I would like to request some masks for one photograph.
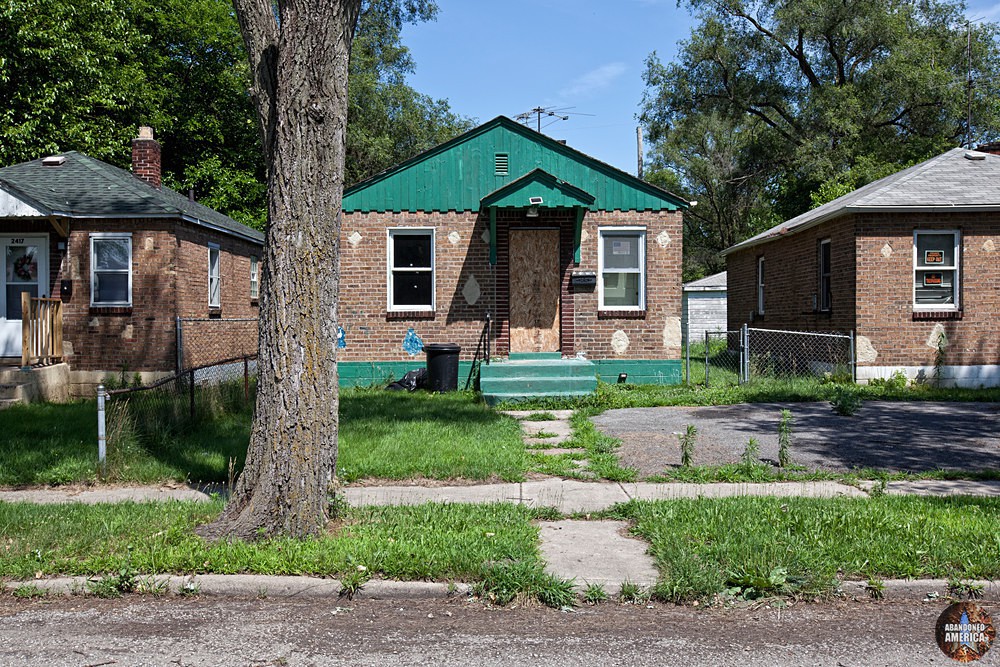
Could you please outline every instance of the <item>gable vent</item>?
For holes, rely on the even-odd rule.
[[[509,155],[506,153],[495,153],[495,175],[500,176],[507,176],[509,173]]]

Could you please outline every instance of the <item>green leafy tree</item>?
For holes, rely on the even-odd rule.
[[[708,236],[690,246],[705,255],[697,261],[719,263],[717,252],[774,222],[793,216],[846,191],[968,140],[974,144],[998,135],[1000,109],[993,93],[1000,55],[995,24],[966,25],[961,2],[886,0],[831,2],[824,0],[688,0],[685,4],[700,20],[673,63],[663,64],[654,53],[647,61],[645,94],[641,116],[651,141],[654,166],[676,171],[688,194],[701,202],[689,217],[701,215],[706,219],[694,225]],[[967,67],[971,60],[973,125],[967,124]]]

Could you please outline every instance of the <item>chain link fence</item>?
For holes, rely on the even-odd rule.
[[[149,384],[143,384],[137,379],[125,387],[127,377],[118,382],[114,377],[108,377],[109,386],[99,385],[97,401],[99,463],[103,472],[120,467],[141,450],[148,452],[163,451],[175,445],[177,439],[208,421],[222,419],[251,409],[256,398],[257,364],[255,355],[224,359],[216,363],[190,368]]]
[[[703,340],[688,342],[687,359],[689,384],[704,384],[708,386],[743,384],[760,379],[786,379],[800,377],[828,377],[852,382],[855,377],[854,333],[847,334],[761,329],[744,327],[737,331],[706,332]]]
[[[229,319],[213,318],[182,318],[178,317],[176,321],[177,335],[177,359],[176,368],[178,372],[198,367],[205,368],[233,359],[256,356],[258,349],[258,318]]]

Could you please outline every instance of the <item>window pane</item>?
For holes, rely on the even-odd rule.
[[[38,294],[36,285],[8,285],[6,289],[6,311],[5,315],[8,320],[20,320],[22,316],[21,297],[21,292],[28,292],[31,297],[37,297]]]
[[[404,268],[408,267],[419,268],[431,268],[431,234],[396,234],[392,236],[394,244],[394,268]]]
[[[919,233],[917,237],[917,266],[939,266],[954,267],[954,249],[955,237],[952,233],[938,234],[929,234]]]
[[[640,277],[638,273],[605,273],[603,277],[604,289],[604,307],[639,307],[640,303],[639,299]]]
[[[915,299],[917,305],[951,305],[955,303],[954,296],[954,271],[916,271],[916,288]]]
[[[220,305],[221,296],[220,295],[220,279],[217,277],[211,277],[209,283],[209,304],[215,306]]]
[[[215,248],[209,248],[209,271],[211,276],[220,276],[220,268],[219,264],[220,260],[220,250]]]
[[[95,273],[95,291],[93,299],[94,303],[128,303],[128,283],[129,277],[127,273]]]
[[[130,243],[128,239],[94,239],[94,270],[129,270],[130,256]]]
[[[419,272],[393,271],[393,287],[392,302],[395,307],[406,306],[432,306],[432,272]]]
[[[604,234],[604,269],[639,269],[640,254],[639,250],[640,240],[639,235],[633,234],[626,235],[622,234]]]

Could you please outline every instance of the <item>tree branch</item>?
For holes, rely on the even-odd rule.
[[[797,44],[794,48],[787,44],[755,18],[743,11],[735,8],[722,8],[728,10],[733,16],[743,19],[751,24],[757,31],[771,40],[790,55],[798,63],[799,68],[806,77],[813,88],[823,87],[805,55],[804,46],[804,31],[800,28],[798,32]]]

